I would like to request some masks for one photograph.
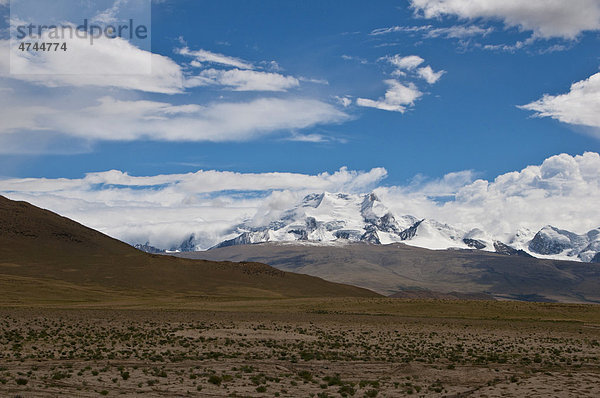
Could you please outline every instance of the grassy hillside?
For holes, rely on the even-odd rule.
[[[314,277],[284,272],[256,262],[235,263],[194,260],[145,254],[124,243],[63,217],[23,202],[15,202],[0,196],[0,282],[3,303],[25,303],[33,297],[42,302],[63,301],[115,300],[147,297],[202,296],[266,298],[287,297],[373,297],[377,294],[364,289],[333,283]]]

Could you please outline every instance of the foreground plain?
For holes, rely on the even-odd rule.
[[[600,311],[597,306],[483,301],[457,301],[342,298],[249,300],[199,299],[187,302],[187,309],[174,309],[182,303],[151,302],[89,303],[59,303],[39,303],[37,307],[0,308],[0,396],[44,397],[53,396],[170,396],[393,397],[397,396],[470,397],[544,397],[553,396],[592,397],[600,395]]]

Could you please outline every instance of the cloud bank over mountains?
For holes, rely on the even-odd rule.
[[[500,237],[514,233],[520,228],[538,230],[547,224],[581,233],[600,226],[597,204],[600,200],[600,154],[589,152],[573,157],[565,154],[550,157],[541,164],[528,166],[522,170],[503,174],[490,181],[478,179],[473,171],[452,172],[438,180],[416,178],[406,186],[384,186],[387,171],[380,167],[362,173],[342,168],[336,172],[312,175],[292,173],[266,173],[254,174],[217,171],[199,171],[195,173],[135,177],[119,171],[91,173],[80,179],[44,179],[36,178],[0,180],[0,190],[12,199],[25,200],[76,220],[117,238],[133,243],[146,243],[165,248],[178,244],[193,232],[204,249],[220,242],[238,223],[254,221],[259,223],[277,216],[280,212],[293,206],[309,193],[332,192],[363,193],[374,191],[396,214],[435,219],[466,229],[481,228]]]

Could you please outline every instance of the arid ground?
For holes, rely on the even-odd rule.
[[[232,301],[198,300],[187,308],[136,309],[123,303],[116,308],[98,308],[70,303],[71,309],[60,309],[58,305],[0,309],[0,397],[102,396],[140,396],[365,397],[425,396],[430,397],[595,397],[600,396],[600,307],[591,305],[538,304],[513,302],[368,299],[303,299]]]

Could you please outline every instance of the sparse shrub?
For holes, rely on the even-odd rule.
[[[306,371],[308,370],[303,370],[298,373],[299,377],[303,379],[304,381],[309,382],[311,381],[313,377],[311,373],[312,372]]]
[[[349,395],[352,396],[355,394],[355,390],[354,389],[351,385],[347,384],[344,384],[339,388],[338,393],[343,397],[345,397]]]
[[[61,371],[53,373],[52,378],[54,380],[62,380],[62,379],[70,377],[70,375],[66,372],[59,372]]]
[[[338,385],[340,385],[340,387],[343,383],[338,373],[334,376],[327,376],[323,378],[324,382],[325,380],[329,386]]]
[[[222,378],[216,375],[212,375],[208,378],[208,382],[215,385],[220,385],[222,382]]]

